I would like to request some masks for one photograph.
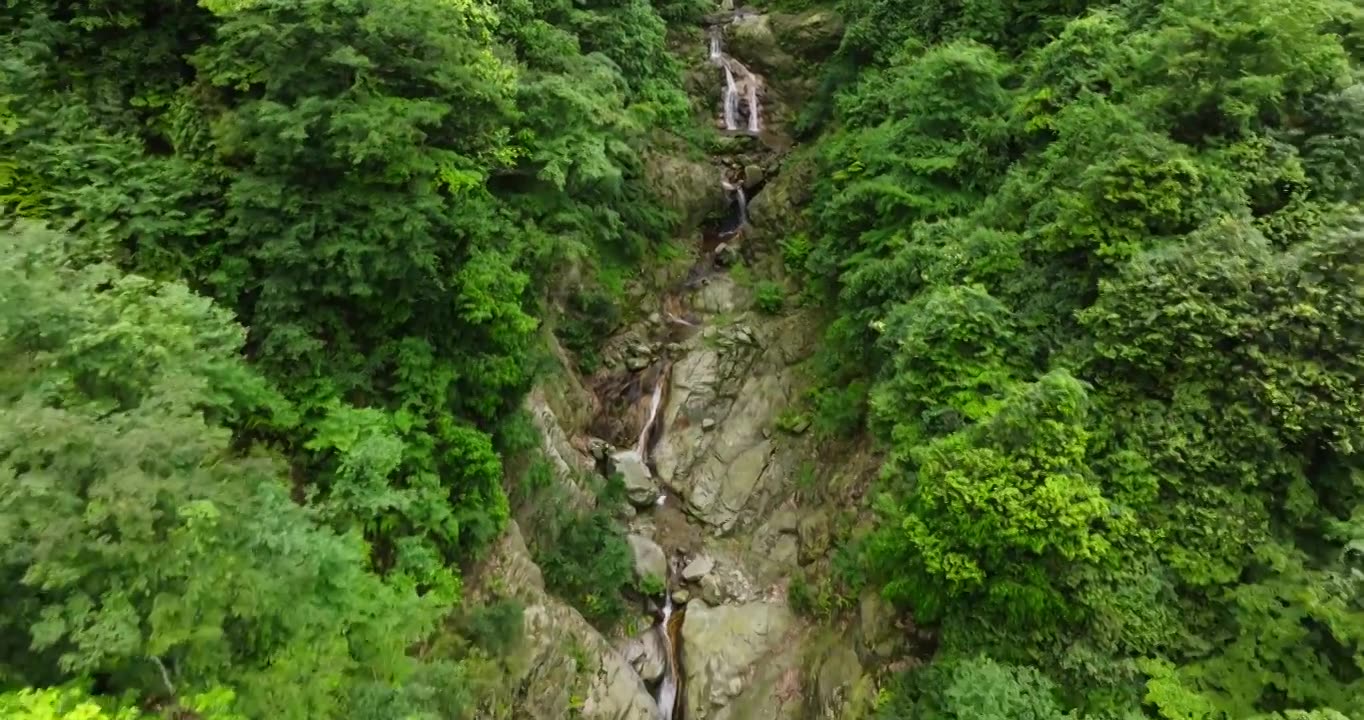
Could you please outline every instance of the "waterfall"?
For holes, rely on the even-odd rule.
[[[723,99],[723,118],[725,129],[730,132],[739,130],[738,119],[741,93],[745,96],[746,106],[747,131],[752,134],[759,134],[762,128],[761,113],[758,97],[759,87],[762,81],[741,63],[723,52],[721,35],[717,29],[710,33],[709,56],[711,62],[723,69],[725,85]]]
[[[738,207],[738,216],[740,228],[748,223],[747,209],[747,201],[743,184],[734,186]]]
[[[665,590],[664,606],[662,612],[662,620],[657,627],[662,634],[666,655],[665,669],[658,692],[657,702],[659,710],[660,720],[672,720],[676,701],[677,687],[675,651],[669,631],[669,626],[673,610],[671,594]]]
[[[661,401],[666,372],[660,372],[655,382],[651,400],[649,415],[640,432],[637,445],[637,451],[642,462],[647,463],[647,445],[650,432],[655,422]]]
[[[724,93],[723,111],[726,130],[732,131],[737,129],[738,89],[735,77],[729,61],[723,61],[726,86]]]

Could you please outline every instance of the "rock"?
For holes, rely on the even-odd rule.
[[[656,311],[651,313],[648,317],[648,321],[650,325],[656,326],[662,324],[662,315]]]
[[[829,518],[824,511],[817,511],[801,519],[797,527],[797,533],[799,541],[799,564],[804,565],[821,558],[829,550],[830,538]]]
[[[795,621],[784,604],[759,602],[713,607],[702,601],[693,600],[687,610],[686,622],[682,626],[683,645],[686,653],[686,691],[689,720],[718,720],[729,716],[726,706],[744,691],[747,680],[761,663],[776,653]]]
[[[755,164],[745,165],[743,172],[743,184],[746,190],[751,190],[763,182],[765,176],[765,172],[761,166]]]
[[[665,206],[681,215],[681,228],[695,228],[708,216],[722,212],[728,206],[728,196],[716,181],[713,167],[706,163],[667,153],[651,153],[645,156],[645,182],[657,195]],[[713,68],[708,68],[708,80],[713,83]]]
[[[701,426],[702,430],[707,432],[713,429],[717,423],[713,418],[707,417],[702,419]]]
[[[660,678],[665,671],[666,659],[666,650],[661,633],[657,627],[652,627],[641,635],[630,640],[622,654],[645,682],[653,682]]]
[[[627,498],[634,505],[641,508],[653,506],[658,496],[659,490],[648,468],[635,450],[616,452],[611,459],[616,472],[621,474]]]
[[[699,312],[713,314],[732,313],[747,307],[751,300],[751,294],[745,289],[741,287],[727,274],[719,274],[712,277],[710,282],[699,289],[695,294],[692,301],[693,308]]]
[[[626,358],[625,364],[628,370],[635,371],[641,371],[648,367],[651,363],[650,358],[646,355],[633,355]]]
[[[686,604],[690,599],[690,592],[685,589],[679,589],[672,592],[672,599],[675,604]]]
[[[708,556],[702,555],[692,560],[682,571],[682,577],[685,581],[694,582],[709,574],[714,568],[714,560]]]
[[[667,579],[667,561],[663,550],[654,542],[648,538],[635,534],[628,534],[627,539],[633,554],[636,577],[640,579],[651,577],[660,580]]]

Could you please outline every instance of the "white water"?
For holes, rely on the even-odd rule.
[[[729,62],[723,62],[726,85],[724,93],[723,111],[726,130],[732,131],[737,129],[738,91],[735,76]]]
[[[748,220],[747,211],[747,201],[745,192],[742,184],[734,187],[737,199],[739,220],[741,227],[747,224]]]
[[[662,620],[657,627],[661,633],[667,655],[664,674],[658,692],[658,702],[660,720],[672,720],[677,690],[675,673],[674,652],[668,632],[668,625],[673,609],[670,593],[665,591],[664,606],[662,612]]]
[[[721,56],[721,42],[718,34],[712,34],[710,38],[710,59],[713,61],[718,61]]]
[[[660,372],[654,386],[648,418],[641,429],[637,445],[637,450],[642,462],[647,463],[647,444],[649,433],[655,422],[661,402],[665,373]]]

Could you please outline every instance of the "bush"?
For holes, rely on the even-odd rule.
[[[755,288],[757,308],[761,311],[768,314],[775,314],[781,311],[785,301],[783,288],[778,284],[771,281],[761,281]]]

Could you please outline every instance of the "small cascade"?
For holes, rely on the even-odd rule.
[[[642,462],[648,464],[648,449],[650,433],[656,421],[662,398],[664,383],[667,376],[667,371],[659,373],[654,385],[650,405],[649,413],[640,433],[636,448]]]
[[[735,185],[735,192],[738,209],[738,218],[740,227],[745,226],[748,222],[747,199],[743,184]]]
[[[709,45],[709,57],[711,62],[723,70],[725,85],[722,104],[722,117],[726,131],[735,132],[740,131],[739,118],[742,95],[747,132],[756,135],[762,131],[761,110],[758,97],[761,83],[761,79],[736,59],[725,54],[723,50],[721,35],[718,30],[711,30]]]

